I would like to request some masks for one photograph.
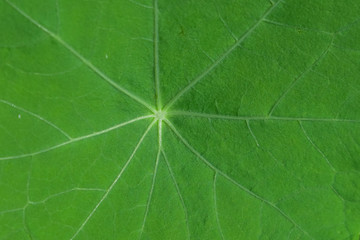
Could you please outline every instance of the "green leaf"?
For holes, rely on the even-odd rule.
[[[232,0],[184,0],[180,1],[148,0],[0,0],[0,165],[0,239],[182,239],[322,239],[326,240],[359,239],[360,229],[360,1]]]

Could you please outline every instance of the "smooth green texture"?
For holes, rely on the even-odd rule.
[[[327,240],[360,239],[360,4],[358,0],[337,1],[289,0],[184,0],[180,1],[148,0],[0,0],[0,149],[0,239],[114,239],[193,240],[232,239],[322,239]]]

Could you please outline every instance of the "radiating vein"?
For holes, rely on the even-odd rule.
[[[318,153],[320,153],[327,163],[332,170],[332,171],[336,172],[336,170],[329,160],[326,156],[320,149],[312,140],[303,126],[301,121],[298,121],[302,131],[304,134],[306,138],[309,142],[315,149]]]
[[[154,68],[155,86],[155,90],[157,110],[160,110],[162,106],[161,101],[160,79],[159,58],[159,26],[158,13],[159,15],[158,6],[158,0],[153,0],[153,4],[154,24],[154,42],[153,40],[154,46]]]
[[[226,115],[212,114],[195,112],[181,111],[171,111],[173,112],[168,112],[167,115],[172,116],[187,116],[191,117],[210,118],[228,120],[255,120],[264,121],[268,120],[275,121],[298,121],[319,122],[341,122],[356,123],[360,123],[360,120],[354,119],[341,119],[323,118],[319,118],[297,117],[292,117],[270,116],[236,116]]]
[[[172,170],[171,166],[163,149],[162,150],[162,154],[164,158],[169,172],[174,184],[178,195],[182,205],[184,212],[186,225],[188,234],[187,235],[189,240],[191,238],[190,233],[189,223],[188,216],[188,211],[187,209],[183,198],[179,187],[174,174]]]
[[[76,138],[72,138],[71,140],[58,144],[42,150],[36,152],[18,155],[2,157],[0,157],[0,161],[5,160],[16,159],[21,158],[38,155],[52,150],[57,149],[66,145],[83,140],[100,135],[111,131],[135,122],[141,120],[149,118],[154,117],[153,115],[147,115],[149,116],[144,116],[133,119],[123,123],[121,123],[112,127],[87,135],[81,136]]]
[[[184,88],[179,92],[176,94],[174,98],[169,101],[166,105],[164,109],[165,111],[170,108],[173,104],[187,92],[212,71],[238,47],[241,43],[245,41],[260,24],[282,1],[283,0],[279,0],[279,1],[271,6],[260,18],[256,23],[243,34],[235,44],[231,47],[212,64],[201,74],[197,77]]]
[[[167,120],[165,121],[174,133],[187,148],[210,168],[217,173],[221,175],[238,187],[246,193],[255,198],[263,202],[280,213],[282,216],[295,226],[306,235],[312,239],[314,239],[303,229],[289,216],[282,210],[273,203],[269,201],[258,195],[239,183],[222,171],[216,167],[212,164],[204,157],[197,151],[190,144],[177,130],[172,124],[172,123]]]
[[[106,75],[89,61],[66,42],[59,36],[48,29],[35,20],[9,0],[5,0],[8,4],[20,14],[42,30],[68,50],[81,61],[87,66],[104,80],[118,90],[139,103],[150,110],[150,111],[155,112],[155,109],[143,100],[125,88],[121,86]]]
[[[146,222],[146,221],[150,207],[152,196],[155,184],[160,157],[161,152],[162,148],[162,120],[157,120],[158,124],[158,150],[155,163],[154,172],[152,180],[152,184],[151,186],[149,195],[147,203],[143,221],[142,226],[140,230],[140,234],[139,239],[141,239],[143,234]]]
[[[163,120],[158,120],[158,144],[160,150],[162,147],[162,134]]]
[[[142,238],[142,234],[143,234],[146,222],[146,221],[149,211],[155,184],[158,168],[160,158],[161,148],[161,147],[160,144],[158,150],[155,164],[153,177],[148,199],[146,206],[146,208],[142,225],[140,232],[139,240]]]
[[[219,219],[218,212],[217,204],[216,189],[216,182],[218,173],[216,172],[215,172],[213,184],[213,189],[214,193],[213,198],[214,196],[214,201],[215,211],[216,219],[218,227],[222,240],[224,240],[225,239],[223,233]]]
[[[285,90],[279,98],[277,99],[272,107],[269,112],[268,115],[271,116],[274,111],[282,101],[285,97],[303,77],[307,75],[306,74],[312,70],[314,66],[316,66],[326,55],[330,50],[334,41],[335,35],[333,34],[330,42],[326,49],[309,65],[299,76],[294,79],[291,83]]]
[[[148,133],[156,121],[154,120],[148,127],[138,142],[136,146],[131,154],[129,158],[119,173],[112,183],[105,192],[105,193],[98,203],[97,204],[75,233],[71,238],[71,240],[75,238],[84,227],[96,211],[101,204],[107,197],[120,178],[127,168],[131,161],[134,157],[138,149]]]
[[[64,135],[65,136],[70,140],[72,139],[66,132],[59,127],[53,123],[49,121],[37,114],[25,109],[14,104],[5,100],[0,99],[0,102],[8,105],[12,107],[28,114],[44,122],[50,126],[54,128]]]

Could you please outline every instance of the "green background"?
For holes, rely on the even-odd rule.
[[[165,240],[188,239],[202,240],[221,239],[291,239],[358,240],[360,233],[360,2],[356,0],[337,1],[333,0],[187,0],[177,1],[153,0],[0,0],[0,239],[142,239]]]

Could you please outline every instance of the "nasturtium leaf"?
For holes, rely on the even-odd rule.
[[[184,0],[178,1],[148,0],[0,0],[0,239],[60,239],[112,239],[193,240],[230,239],[321,239],[326,240],[359,239],[360,228],[360,2],[356,0]]]

